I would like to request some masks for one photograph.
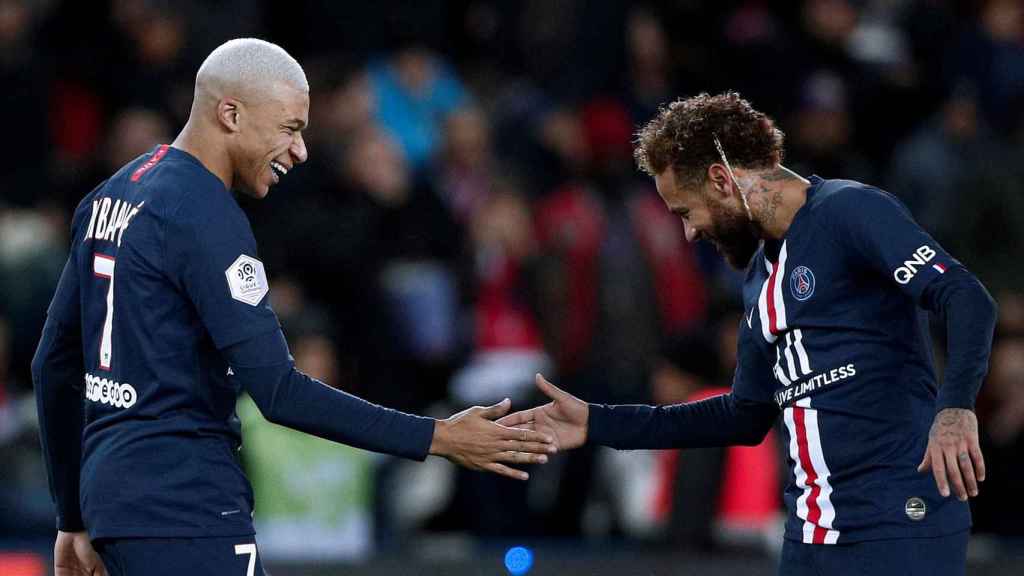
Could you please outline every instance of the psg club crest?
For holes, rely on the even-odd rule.
[[[799,266],[792,271],[790,281],[791,291],[795,299],[799,301],[804,301],[810,298],[814,293],[816,282],[812,271],[805,266]]]

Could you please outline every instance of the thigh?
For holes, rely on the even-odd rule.
[[[819,567],[824,574],[858,576],[964,576],[966,569],[966,554],[968,531],[952,535],[934,538],[920,538],[874,541],[823,547]]]
[[[817,554],[821,545],[804,544],[800,542],[786,539],[783,543],[778,573],[779,576],[821,576],[817,570]]]
[[[189,576],[264,576],[264,570],[253,535],[237,537],[195,538],[145,538],[101,540],[94,543],[110,576],[177,576],[185,574]]]

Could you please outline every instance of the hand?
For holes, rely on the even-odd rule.
[[[545,434],[523,428],[510,428],[491,421],[506,414],[511,406],[508,398],[487,408],[476,406],[463,411],[448,418],[436,422],[434,436],[430,449],[430,454],[441,455],[456,463],[471,469],[491,471],[514,479],[525,480],[529,477],[528,473],[506,466],[500,462],[520,464],[547,463],[547,455],[557,452],[552,438]]]
[[[556,446],[559,450],[571,449],[581,446],[586,441],[589,410],[587,403],[560,389],[546,380],[540,373],[535,376],[536,386],[553,401],[549,403],[530,409],[517,412],[500,418],[497,423],[503,425],[524,428],[542,433],[553,438]]]
[[[963,501],[978,495],[978,482],[983,481],[985,477],[985,466],[979,443],[976,415],[970,409],[948,408],[942,410],[937,414],[930,430],[928,443],[924,457],[918,468],[918,472],[932,471],[940,493],[947,498],[950,494],[950,483],[958,498]]]
[[[76,532],[68,532],[58,531],[54,549],[54,576],[107,576],[107,572],[99,556],[93,548],[88,533],[84,531]]]

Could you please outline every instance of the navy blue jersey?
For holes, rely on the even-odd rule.
[[[903,205],[883,191],[854,182],[812,177],[806,198],[781,241],[766,241],[751,260],[743,291],[746,310],[738,338],[737,366],[731,393],[689,403],[661,406],[590,404],[587,441],[622,449],[688,448],[759,444],[782,413],[792,474],[784,495],[789,512],[786,539],[814,545],[943,536],[966,530],[970,523],[968,504],[940,496],[932,473],[917,473],[937,411],[948,408],[971,410],[987,369],[997,308],[984,286],[919,228]],[[947,326],[947,353],[943,386],[937,390],[924,311],[934,312]]]
[[[134,576],[142,574],[149,576],[180,576],[186,574],[190,576],[265,576],[261,554],[252,536],[181,538],[141,538],[105,539],[92,542],[102,560],[108,576]]]
[[[178,149],[161,146],[123,168],[83,200],[72,222],[72,250],[54,296],[32,366],[44,456],[58,513],[57,528],[68,532],[87,528],[93,538],[149,537],[180,538],[251,535],[252,491],[236,460],[241,430],[233,409],[240,388],[249,392],[268,421],[357,447],[419,460],[426,458],[433,441],[434,420],[388,409],[334,389],[298,371],[268,300],[268,283],[248,221],[224,184],[195,158]]]
[[[269,305],[267,280],[247,218],[223,183],[190,154],[164,145],[121,169],[82,201],[74,217],[72,248],[68,267],[48,313],[57,323],[81,327],[85,408],[80,492],[82,517],[92,537],[158,536],[171,537],[251,535],[252,491],[234,455],[240,444],[240,427],[234,411],[238,388],[219,349],[280,328]]]
[[[739,398],[776,405],[782,411],[792,474],[784,496],[789,513],[785,537],[807,543],[827,544],[889,538],[948,535],[968,528],[970,521],[968,504],[940,496],[932,475],[917,472],[936,411],[937,386],[924,314],[919,306],[924,290],[932,280],[961,266],[913,221],[905,207],[888,193],[856,182],[812,177],[806,200],[782,240],[765,242],[752,261],[744,283],[745,317],[739,344],[739,366],[733,392]]]

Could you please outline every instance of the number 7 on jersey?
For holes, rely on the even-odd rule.
[[[110,371],[111,366],[112,346],[112,326],[115,258],[97,253],[94,257],[93,269],[95,277],[109,279],[109,285],[106,300],[107,305],[99,352],[99,368]]]

